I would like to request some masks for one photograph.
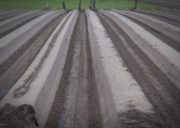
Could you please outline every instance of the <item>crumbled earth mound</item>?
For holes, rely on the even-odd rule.
[[[35,111],[32,106],[26,104],[19,106],[13,106],[9,104],[6,104],[0,111],[0,127],[7,128],[19,128],[30,127],[34,127],[38,125],[35,118]]]

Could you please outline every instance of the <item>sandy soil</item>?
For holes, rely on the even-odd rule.
[[[180,110],[178,106],[179,104],[180,99],[179,95],[180,93],[179,91],[168,79],[155,65],[133,42],[119,26],[109,18],[103,15],[99,15],[99,17],[107,32],[113,41],[119,53],[129,70],[132,74],[138,83],[141,87],[147,97],[154,107],[158,115],[163,119],[166,124],[167,127],[179,127],[179,114]],[[126,45],[122,40],[122,39],[117,35],[121,35],[126,41]],[[159,125],[164,127],[164,124]]]
[[[159,119],[157,115],[143,112],[133,109],[131,110],[129,110],[126,112],[119,113],[119,118],[120,128],[165,128],[166,126],[163,121]]]
[[[41,49],[42,47],[56,27],[63,18],[62,16],[55,18],[52,22],[48,24],[41,30],[32,38],[19,49],[3,63],[0,66],[0,99],[4,98],[3,97],[26,70],[28,67],[32,62]]]
[[[172,39],[171,39],[164,35],[158,32],[152,28],[149,27],[143,23],[140,22],[136,20],[131,18],[124,15],[126,17],[139,25],[152,34],[163,41],[164,42],[170,46],[174,49],[178,51],[179,53],[180,51],[180,43]]]
[[[155,18],[163,21],[169,23],[178,27],[180,27],[179,21],[165,17],[164,17],[160,15],[151,14],[141,11],[142,12],[138,12],[140,13],[148,15]]]
[[[49,118],[47,122],[46,127],[74,127],[78,128],[91,127],[95,127],[100,128],[101,126],[101,120],[99,104],[97,95],[96,88],[93,78],[92,78],[91,61],[89,50],[89,45],[87,33],[86,19],[85,15],[82,11],[79,15],[71,40],[68,53],[64,71],[61,80],[58,91],[56,92],[56,96],[50,114]]]
[[[80,12],[70,43],[64,69],[60,81],[52,107],[45,128],[63,127],[70,128],[102,128],[102,121],[98,95],[92,62],[92,56],[88,34],[86,16],[84,12]],[[121,128],[165,128],[163,127],[172,128],[179,128],[180,124],[180,92],[177,88],[143,52],[113,20],[102,14],[96,13],[100,19],[101,22],[114,44],[119,56],[121,57],[128,69],[142,89],[146,96],[153,106],[156,114],[147,113],[133,109],[128,110],[125,112],[118,112],[119,123]],[[51,34],[59,23],[60,23],[64,16],[60,16],[47,25],[41,30],[36,35],[13,54],[10,58],[0,65],[0,101],[27,69],[39,52]],[[17,127],[21,128],[38,126],[38,122],[36,122],[35,111],[31,106],[25,104],[20,106],[14,106],[7,104],[0,110],[0,127],[8,127],[12,128]],[[133,20],[133,21],[141,26],[151,33],[165,42],[180,53],[180,45],[176,45],[176,43],[143,24]],[[162,17],[158,17],[161,19],[166,22],[166,21],[177,25],[178,23]],[[55,36],[53,40],[57,40]],[[57,36],[60,31],[56,34]],[[12,31],[11,29],[8,33]]]
[[[36,12],[36,15],[32,14],[27,15],[22,17],[21,19],[20,17],[21,22],[20,20],[19,22],[19,18],[1,26],[0,27],[1,31],[0,32],[0,38],[1,38],[6,35],[19,28],[29,22],[40,16],[46,12],[44,11],[38,11],[40,12]],[[16,23],[17,24],[14,24],[12,23]],[[12,24],[13,24],[13,26],[12,28]],[[14,18],[16,18],[15,16]],[[7,21],[6,19],[5,21]],[[32,16],[33,15],[35,16]],[[11,19],[12,21],[12,18]],[[24,20],[21,20],[22,19]]]
[[[15,11],[11,11],[5,14],[1,14],[0,19],[0,21],[2,21],[15,16],[22,14],[28,11],[17,10]]]

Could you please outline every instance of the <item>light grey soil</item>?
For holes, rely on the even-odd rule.
[[[179,53],[180,51],[180,43],[172,39],[171,39],[168,37],[160,33],[152,28],[149,27],[145,24],[138,21],[127,16],[124,17],[128,18],[139,25],[152,34],[167,44],[171,47],[178,51]]]
[[[43,56],[39,62],[39,63],[35,68],[36,70],[29,75],[25,81],[25,83],[18,87],[14,92],[14,97],[17,98],[21,97],[22,96],[27,93],[28,89],[29,91],[30,86],[29,86],[34,79],[36,78],[37,72],[39,72],[40,68],[41,70],[42,65],[44,62],[44,61],[47,57],[51,51],[54,45],[54,43],[55,43],[60,32],[61,32],[64,25],[69,18],[71,14],[70,14],[62,25],[58,31],[57,31],[49,45],[48,48]],[[62,16],[61,18],[62,20],[64,16]],[[51,29],[54,28],[53,26]]]
[[[11,56],[3,63],[0,66],[0,98],[1,100],[4,96],[11,88],[14,84],[21,76],[26,70],[32,62],[39,52],[51,34],[59,23],[60,23],[64,16],[61,16],[56,18],[48,24],[33,37],[20,48]]]
[[[145,13],[142,12],[138,12],[140,13],[151,16],[152,17],[160,20],[168,23],[174,25],[178,27],[180,27],[180,22],[176,20],[175,20],[165,17],[158,15],[151,14],[147,13],[143,12]]]
[[[98,14],[99,17],[108,34],[112,40],[121,57],[125,63],[128,68],[128,69],[136,80],[142,89],[146,96],[152,104],[155,110],[159,117],[161,117],[164,121],[166,125],[166,127],[170,128],[171,127],[175,128],[179,128],[180,124],[180,106],[179,108],[180,100],[180,93],[176,86],[171,83],[171,82],[161,71],[141,50],[116,23],[111,19],[104,15],[100,14]],[[122,38],[126,41],[127,42],[122,42]]]
[[[17,106],[13,106],[9,104],[6,104],[0,111],[0,127],[3,128],[23,128],[27,127],[31,128],[39,125],[38,124],[36,121],[35,112],[35,111],[31,105],[23,104],[25,105]]]
[[[62,76],[60,82],[45,128],[56,128],[60,127],[67,128],[102,128],[102,123],[99,102],[92,64],[92,59],[87,28],[86,16],[84,12],[80,12],[70,43]],[[179,128],[180,124],[180,92],[177,88],[145,54],[141,50],[113,20],[102,14],[97,13],[110,38],[111,38],[117,50],[127,67],[142,89],[148,99],[152,104],[155,110],[155,114],[144,113],[133,109],[122,113],[118,113],[120,128],[165,128],[163,127],[172,128]],[[59,17],[46,26],[46,27],[39,31],[39,33],[23,46],[2,65],[0,65],[0,100],[4,96],[25,71],[32,62],[41,49],[48,38],[62,19],[62,17]],[[14,106],[7,104],[0,110],[0,127],[7,128],[21,128],[28,127],[30,128],[38,126],[38,122],[36,122],[35,113],[34,109],[29,105]],[[153,34],[156,34],[155,31],[151,30],[140,24]],[[175,50],[180,51],[179,47]],[[161,34],[160,38],[164,38]],[[125,42],[122,41],[124,38]],[[37,67],[40,68],[41,65]]]
[[[0,14],[5,12],[9,12],[6,10],[0,10]]]
[[[16,20],[12,22],[6,24],[2,26],[0,26],[1,31],[0,34],[0,38],[1,38],[8,34],[24,25],[29,22],[40,16],[46,12],[44,11],[39,11],[41,12],[37,12],[36,15],[32,14],[26,16],[25,17],[21,17],[26,19],[26,20],[22,21],[24,22],[19,22],[19,19]],[[11,28],[8,27],[8,29],[7,27],[8,25],[9,27],[10,24]],[[27,19],[25,18],[27,17],[30,19]],[[13,24],[13,23],[17,23],[18,24]],[[32,15],[34,16],[32,17],[31,15]],[[12,23],[13,25],[14,26],[11,25]]]
[[[120,128],[165,128],[166,126],[162,120],[160,120],[158,116],[154,114],[144,113],[134,109],[130,110],[126,111],[128,112],[119,113],[119,118]]]
[[[9,12],[8,14],[2,14],[0,17],[0,21],[2,21],[15,16],[20,15],[29,11],[16,10],[16,11]]]
[[[74,128],[101,128],[101,120],[99,104],[95,83],[92,77],[91,60],[89,50],[89,42],[88,42],[86,18],[84,12],[80,12],[74,31],[71,39],[68,54],[66,58],[65,68],[63,73],[59,87],[51,110],[50,115],[46,124],[47,128],[51,127],[55,128],[59,127]]]

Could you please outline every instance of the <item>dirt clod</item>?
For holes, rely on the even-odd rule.
[[[38,124],[35,117],[35,112],[34,108],[30,105],[24,104],[25,105],[15,106],[9,104],[5,104],[3,108],[0,111],[0,127],[5,128],[18,128],[33,127],[38,126]]]

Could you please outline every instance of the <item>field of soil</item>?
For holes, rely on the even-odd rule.
[[[176,11],[154,10],[143,10],[139,9],[132,11],[111,9],[110,11],[100,10],[94,11],[87,9],[83,11],[74,10],[70,11],[62,10],[57,11],[53,10],[39,10],[23,11],[25,10],[0,11],[0,127],[5,128],[27,128],[36,128],[40,127],[53,128],[139,128],[179,128],[180,124],[180,12]]]

